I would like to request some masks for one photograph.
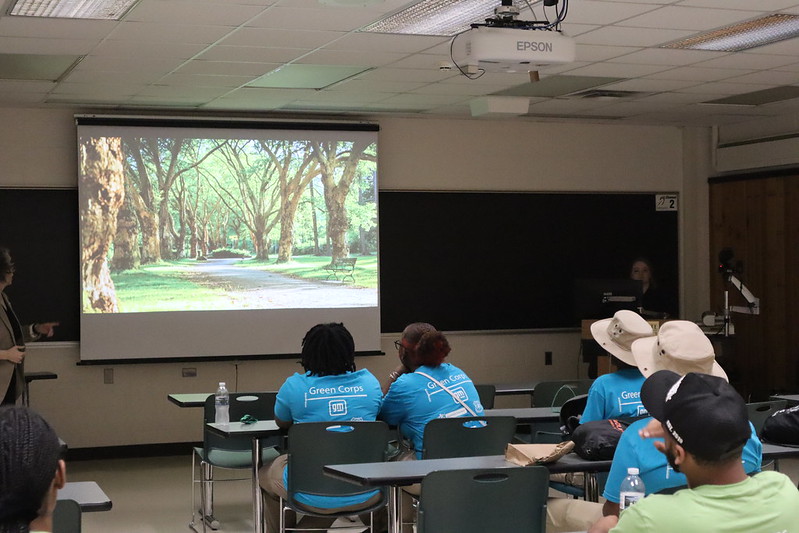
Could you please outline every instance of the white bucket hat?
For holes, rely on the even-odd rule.
[[[593,337],[604,349],[628,365],[638,366],[631,351],[631,346],[635,340],[653,336],[653,330],[650,324],[635,312],[627,310],[620,310],[611,318],[597,321],[591,324],[590,328]]]
[[[681,320],[664,322],[660,327],[657,336],[636,340],[632,345],[632,353],[642,374],[647,377],[660,370],[670,370],[682,375],[692,372],[712,375],[720,377],[728,381],[726,373],[716,361],[712,344],[702,330],[693,322]]]

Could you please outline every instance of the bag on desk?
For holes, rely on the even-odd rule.
[[[761,431],[761,437],[765,440],[776,444],[799,445],[799,406],[795,406],[787,409],[778,410],[769,417],[765,422]]]
[[[574,444],[571,440],[555,444],[508,444],[506,448],[505,456],[507,460],[521,466],[544,464],[555,462],[564,455],[572,451]]]
[[[575,452],[582,458],[588,460],[607,460],[612,459],[622,433],[630,423],[615,419],[598,420],[579,425],[570,436],[575,444]]]

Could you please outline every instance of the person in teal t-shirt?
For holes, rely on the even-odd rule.
[[[631,350],[631,345],[635,340],[652,336],[653,332],[651,325],[637,313],[627,310],[622,310],[615,313],[612,318],[594,322],[591,326],[591,333],[597,343],[613,357],[613,362],[618,370],[613,373],[600,376],[593,382],[589,391],[586,406],[580,418],[580,423],[622,417],[639,417],[647,414],[640,401],[640,389],[645,378],[638,369]]]
[[[314,326],[303,338],[301,363],[305,372],[291,375],[278,390],[275,406],[275,421],[279,427],[286,429],[294,423],[321,421],[374,421],[379,411],[382,400],[382,392],[378,380],[366,369],[356,370],[354,359],[355,352],[354,341],[348,330],[340,322]],[[287,455],[282,455],[261,469],[261,486],[265,494],[267,531],[277,531],[279,527],[279,497],[286,498],[287,472]],[[378,490],[371,490],[354,496],[342,497],[296,494],[295,501],[313,512],[324,514],[352,510],[352,514],[358,514],[358,510],[369,506],[380,497]],[[300,527],[327,529],[336,518],[305,516],[299,523]],[[379,513],[375,519],[383,520]]]
[[[0,408],[0,531],[17,532],[53,532],[53,515],[57,499],[57,492],[66,484],[66,467],[62,455],[61,444],[53,428],[37,413],[26,407],[5,406]]]
[[[650,495],[623,511],[620,517],[609,515],[602,518],[589,529],[589,533],[641,533],[653,531],[691,533],[799,533],[799,492],[786,475],[770,471],[748,477],[742,463],[742,450],[751,433],[745,401],[723,377],[691,372],[684,376],[669,370],[660,370],[651,375],[642,386],[642,401],[654,419],[641,433],[645,438],[663,437],[664,441],[655,443],[655,447],[665,455],[672,469],[685,474],[689,487],[671,495]]]

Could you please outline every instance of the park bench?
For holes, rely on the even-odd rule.
[[[335,261],[331,261],[331,263],[325,266],[324,269],[330,272],[327,277],[326,280],[334,279],[338,281],[338,274],[342,273],[341,281],[345,281],[348,276],[354,283],[354,270],[357,258],[342,258]]]

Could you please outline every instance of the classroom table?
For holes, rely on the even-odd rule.
[[[773,395],[769,398],[772,400],[786,400],[788,407],[799,405],[799,394],[780,394],[776,395]]]
[[[168,400],[180,407],[203,407],[206,399],[213,393],[173,393],[168,395]]]
[[[259,533],[264,533],[264,515],[263,504],[260,492],[259,470],[262,465],[261,448],[261,438],[278,435],[284,432],[277,425],[274,420],[260,420],[251,424],[245,424],[241,422],[231,422],[227,424],[207,423],[206,425],[210,431],[224,437],[237,436],[244,436],[252,438],[252,488],[254,532]]]
[[[112,508],[112,501],[99,486],[95,481],[86,481],[84,482],[67,482],[63,488],[58,491],[57,495],[57,499],[62,500],[73,500],[77,502],[82,512],[88,512],[107,511]]]
[[[799,457],[799,446],[789,446],[769,443],[767,442],[762,442],[762,457],[763,461],[767,461],[774,460],[774,470],[779,471],[779,460],[785,458]]]
[[[547,407],[530,407],[526,408],[513,408],[489,409],[484,411],[484,416],[511,416],[517,419],[517,423],[523,424],[539,422],[551,422],[560,420],[559,408]]]
[[[23,394],[25,406],[30,407],[30,394],[29,390],[31,381],[58,379],[58,374],[48,371],[39,371],[37,372],[26,372],[24,375],[24,392]]]
[[[366,463],[335,465],[326,465],[323,469],[326,475],[362,486],[372,487],[389,486],[388,512],[389,518],[389,533],[401,532],[400,501],[401,494],[400,487],[419,483],[432,471],[469,469],[518,468],[517,464],[507,461],[503,455],[487,456]],[[595,477],[595,473],[609,471],[612,461],[587,461],[570,452],[556,462],[545,465],[551,473],[586,472],[586,500],[598,501],[598,491]]]
[[[528,395],[532,398],[537,381],[524,381],[522,382],[515,382],[495,384],[495,395],[499,396],[504,395]]]

